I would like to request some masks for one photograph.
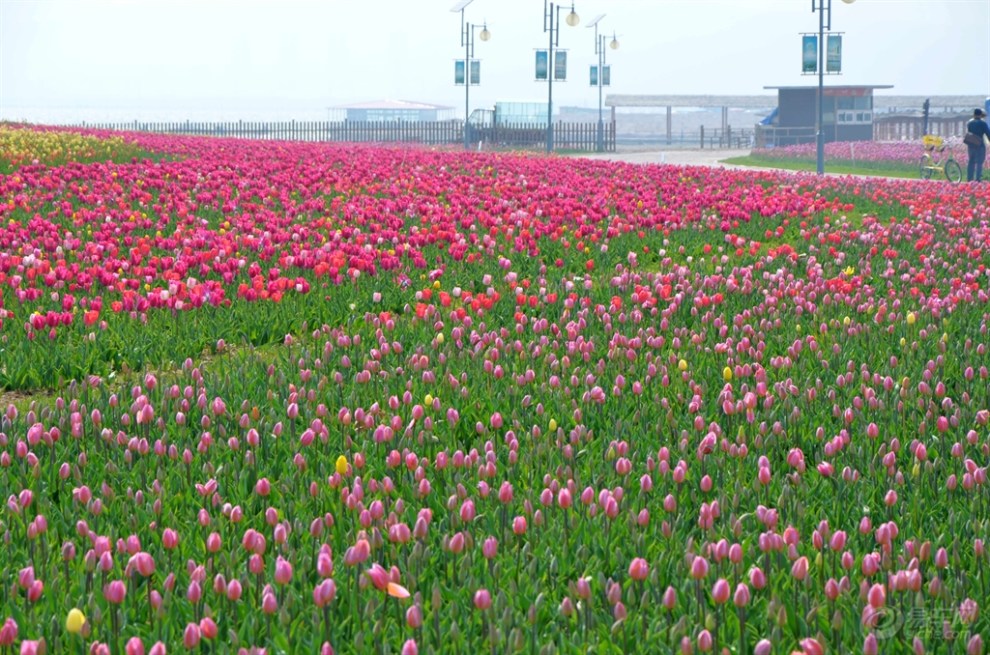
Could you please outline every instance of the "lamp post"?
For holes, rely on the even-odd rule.
[[[831,0],[812,0],[812,12],[819,12],[818,51],[818,99],[816,144],[817,174],[820,175],[824,174],[824,131],[823,124],[824,102],[823,96],[824,88],[825,49],[824,37],[826,29],[831,32]],[[842,0],[847,4],[852,4],[856,0]]]
[[[553,151],[552,97],[553,81],[555,71],[553,50],[559,43],[560,13],[561,7],[545,0],[544,15],[544,32],[549,34],[547,73],[548,82],[547,135],[546,149],[548,154]],[[571,9],[565,20],[567,25],[574,27],[580,22],[580,17],[575,13],[573,1]]]
[[[469,94],[471,82],[471,61],[474,56],[475,30],[480,26],[465,22],[464,9],[474,0],[463,0],[450,10],[454,12],[461,12],[461,46],[465,48],[465,71],[464,75],[465,97],[464,144],[465,151],[470,149],[469,120],[470,115],[469,102]],[[485,22],[478,36],[484,42],[492,38]]]
[[[595,53],[598,57],[598,73],[597,77],[598,95],[598,120],[597,141],[596,148],[598,152],[604,152],[603,92],[605,64],[606,58],[606,52],[605,45],[607,37],[598,33],[598,24],[604,18],[605,14],[601,14],[586,26],[595,28]],[[614,33],[609,47],[614,50],[619,49],[619,43]]]

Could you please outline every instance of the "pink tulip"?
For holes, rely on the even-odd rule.
[[[524,535],[527,530],[527,523],[525,517],[521,516],[516,516],[513,520],[512,525],[513,533],[519,536]]]
[[[423,625],[423,616],[422,609],[419,605],[415,604],[409,607],[406,612],[406,623],[409,628],[416,629]]]
[[[958,609],[959,617],[964,624],[971,624],[975,622],[978,616],[978,605],[974,600],[967,598],[961,602]]]
[[[12,645],[17,640],[18,632],[18,626],[14,619],[7,617],[0,629],[0,647],[7,647]]]
[[[131,557],[126,568],[135,570],[143,577],[150,577],[155,572],[155,562],[151,555],[145,552],[139,552]]]
[[[825,594],[827,599],[834,602],[840,594],[840,588],[838,583],[831,577],[825,584]]]
[[[20,647],[20,655],[44,655],[46,648],[44,639],[39,640],[22,640]]]
[[[697,556],[693,560],[690,571],[691,577],[696,580],[701,580],[707,576],[709,568],[708,562],[703,557]]]
[[[216,638],[218,634],[218,627],[214,620],[209,617],[205,617],[200,621],[199,626],[200,631],[203,638],[208,640],[212,640]]]
[[[750,602],[751,598],[751,594],[748,586],[743,583],[739,583],[737,586],[733,596],[733,603],[740,608],[747,606]]]
[[[750,583],[756,590],[761,590],[766,586],[767,582],[764,572],[758,567],[754,567],[749,571]]]
[[[183,634],[183,644],[186,649],[191,650],[199,646],[201,638],[201,631],[199,626],[195,623],[188,623]]]
[[[277,559],[275,568],[274,577],[276,584],[283,585],[288,584],[291,580],[293,572],[291,564],[286,560],[280,556]]]
[[[365,571],[365,574],[374,587],[380,591],[385,591],[390,580],[388,572],[383,567],[377,563],[373,563],[371,568]]]
[[[125,598],[126,592],[126,587],[122,581],[118,580],[113,580],[104,588],[104,595],[107,601],[113,604],[121,604]]]
[[[875,609],[883,607],[885,604],[886,598],[886,594],[884,586],[880,584],[873,584],[870,588],[867,595],[869,606]]]
[[[669,585],[662,596],[662,604],[665,609],[672,612],[676,605],[676,590]]]
[[[167,550],[173,550],[178,546],[179,540],[178,534],[174,529],[166,528],[162,534],[162,545]]]
[[[228,583],[227,588],[227,598],[232,602],[237,602],[241,598],[242,592],[242,587],[240,581],[235,578]]]
[[[492,601],[490,593],[485,589],[479,589],[474,595],[473,601],[476,608],[483,611],[488,609],[491,605]]]
[[[715,583],[712,589],[712,599],[716,604],[721,605],[729,601],[730,595],[730,589],[728,581],[723,578],[719,578]]]
[[[256,482],[255,489],[255,493],[262,497],[267,497],[271,492],[271,485],[267,478],[263,477]]]
[[[645,559],[637,557],[633,559],[629,566],[629,575],[631,579],[638,581],[642,581],[646,579],[649,573],[649,567]]]

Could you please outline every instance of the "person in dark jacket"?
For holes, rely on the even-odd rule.
[[[975,135],[979,138],[979,145],[974,145],[967,143],[968,154],[967,181],[980,181],[982,177],[982,172],[987,152],[985,138],[990,138],[990,128],[984,119],[988,116],[984,110],[978,108],[974,110],[973,118],[966,123],[967,133]]]

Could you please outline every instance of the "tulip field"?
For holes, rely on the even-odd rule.
[[[989,636],[990,450],[990,186],[379,147],[0,128],[0,654],[326,653],[577,654],[667,653],[804,654],[982,653]]]

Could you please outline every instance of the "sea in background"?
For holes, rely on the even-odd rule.
[[[288,109],[268,108],[246,108],[240,107],[215,109],[175,108],[158,109],[154,108],[56,107],[21,107],[0,105],[0,120],[47,125],[75,125],[99,123],[127,123],[136,121],[142,123],[215,122],[236,122],[240,120],[247,122],[318,121],[332,120],[331,111],[326,108],[296,107]]]
[[[328,121],[344,120],[344,112],[321,104],[317,99],[287,107],[266,99],[246,105],[242,102],[226,104],[214,101],[209,108],[190,106],[183,100],[153,107],[142,106],[135,103],[110,106],[102,104],[71,106],[38,105],[30,106],[11,105],[0,100],[0,120],[56,125],[78,125],[84,123],[118,123],[231,122]],[[768,114],[776,104],[775,96],[674,96],[670,99],[690,98],[698,103],[693,106],[674,106],[671,113],[676,116],[694,116],[691,124],[721,125],[721,103],[729,101],[729,124],[740,126],[751,125]],[[919,114],[925,98],[921,96],[886,96],[877,94],[874,98],[874,113],[904,113]],[[981,96],[932,96],[931,101],[932,113],[972,112],[972,107],[982,106],[986,100]],[[665,116],[665,106],[651,107],[622,107],[617,109],[617,122],[638,122],[636,115]],[[592,119],[597,120],[597,103],[594,107],[561,106],[560,111],[566,114],[594,115]],[[744,110],[731,106],[732,98],[745,102]],[[461,118],[458,111],[452,117]],[[705,100],[713,103],[705,107]]]

